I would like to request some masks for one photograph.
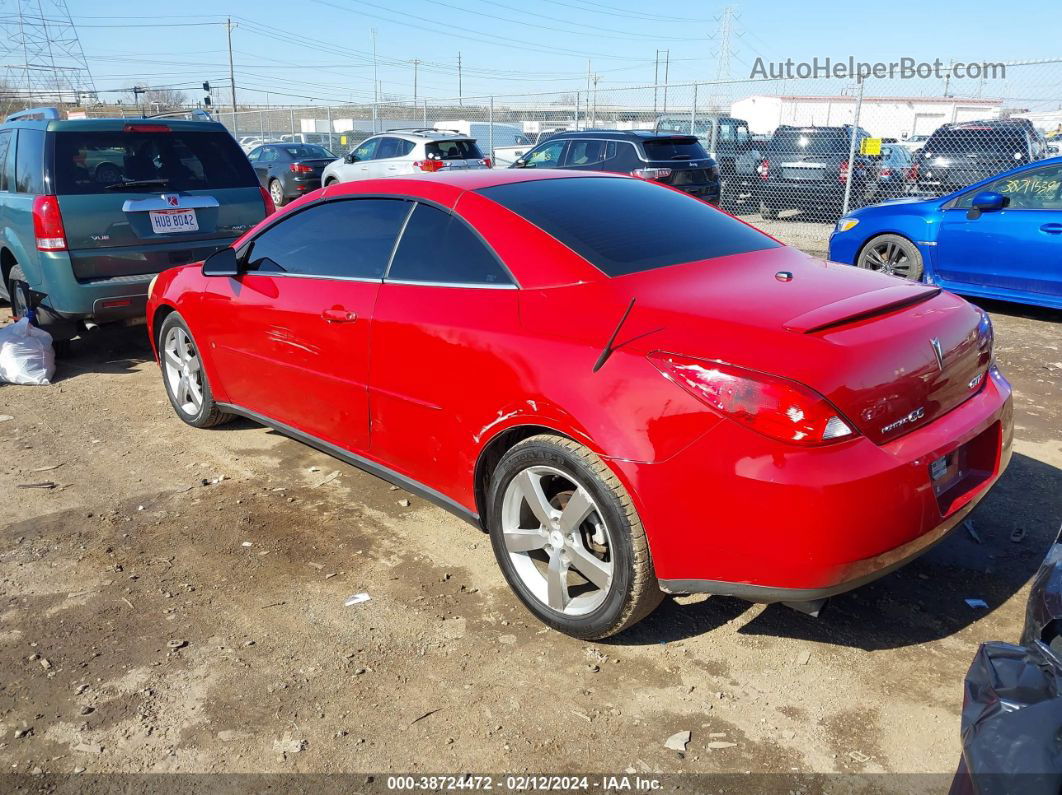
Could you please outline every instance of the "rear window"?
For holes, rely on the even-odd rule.
[[[997,153],[1001,154],[1028,153],[1024,136],[1019,131],[987,128],[959,128],[939,131],[933,134],[923,148],[925,155],[944,153],[981,153],[986,154]]]
[[[54,166],[55,191],[59,194],[89,194],[120,190],[128,184],[128,189],[162,189],[172,191],[256,187],[257,180],[253,170],[235,140],[225,132],[174,130],[169,132],[63,131],[55,133]]]
[[[481,189],[480,193],[516,213],[554,237],[611,277],[683,263],[779,247],[779,243],[741,222],[686,194],[638,179],[584,177],[551,179],[507,184]]]
[[[813,129],[778,129],[774,134],[770,142],[770,149],[775,152],[826,155],[848,154],[850,146],[850,133],[843,130]]]
[[[658,139],[651,139],[643,141],[643,146],[647,159],[652,161],[689,160],[704,159],[709,156],[701,144],[694,138]]]
[[[316,159],[336,159],[335,155],[323,147],[314,145],[305,145],[293,144],[282,146],[283,151],[293,160]]]
[[[425,149],[427,157],[446,160],[482,159],[483,156],[475,141],[470,139],[461,139],[457,140],[447,140],[427,143]]]

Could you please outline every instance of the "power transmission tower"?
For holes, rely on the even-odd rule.
[[[79,104],[84,101],[97,101],[96,89],[80,41],[65,0],[0,0],[0,78],[3,82],[0,88],[6,100],[20,100],[27,103],[52,102],[59,104]]]
[[[732,38],[734,34],[734,21],[738,15],[734,7],[728,6],[723,9],[722,16],[716,18],[720,24],[718,35],[719,47],[717,54],[717,69],[716,80],[721,81],[726,81],[731,79],[730,65],[732,53]]]

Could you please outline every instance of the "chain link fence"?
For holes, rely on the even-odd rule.
[[[505,167],[557,130],[618,129],[658,129],[696,135],[721,166],[723,206],[789,243],[823,255],[830,228],[849,209],[905,196],[942,195],[1015,166],[1059,154],[1062,143],[1062,58],[990,65],[976,74],[950,67],[942,77],[903,79],[772,78],[569,91],[325,106],[242,108],[235,113],[219,110],[215,114],[247,148],[260,141],[291,140],[318,143],[343,154],[370,135],[395,129],[431,127],[455,130],[476,139],[499,167]],[[1019,202],[1058,191],[1059,179],[1048,176],[1008,188],[1009,200]]]

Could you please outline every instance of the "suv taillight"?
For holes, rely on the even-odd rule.
[[[670,177],[672,173],[672,169],[668,168],[645,168],[641,169],[636,169],[631,172],[633,176],[650,180],[661,180]]]
[[[68,247],[57,197],[52,195],[39,195],[33,201],[32,210],[37,250],[43,251],[53,251],[64,250]]]
[[[849,160],[843,160],[840,164],[838,174],[838,181],[842,184],[847,183],[849,172]]]
[[[260,193],[264,204],[265,214],[267,217],[276,211],[276,207],[268,191],[264,188],[260,186]]]
[[[289,167],[289,171],[296,173],[312,173],[313,167],[305,164],[297,163],[292,163]]]
[[[414,161],[413,165],[414,167],[426,172],[437,172],[446,166],[445,162],[440,159],[429,158],[424,160]]]
[[[827,399],[808,387],[790,380],[714,361],[660,352],[649,353],[649,359],[667,378],[712,409],[765,435],[788,443],[814,447],[856,437],[856,432]]]
[[[764,158],[760,162],[756,169],[756,171],[760,179],[766,181],[769,177],[770,164],[768,159]]]
[[[919,178],[919,167],[916,163],[908,168],[906,176],[907,180],[912,182],[916,182]]]
[[[884,177],[891,177],[893,173],[891,167],[884,167],[879,171],[879,176]]]
[[[479,162],[487,168],[493,168],[493,162],[490,157],[485,157]]]

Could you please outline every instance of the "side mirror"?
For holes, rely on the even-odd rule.
[[[991,191],[984,191],[975,195],[971,205],[973,209],[982,212],[994,212],[999,211],[1006,207],[1009,203],[1009,198],[1004,196],[997,192]]]
[[[202,272],[204,276],[217,276],[234,277],[240,273],[235,250],[226,246],[207,257],[202,266]]]
[[[344,156],[344,163],[351,164],[357,161],[357,158],[352,151]]]
[[[521,157],[514,162],[513,167],[519,168],[523,168],[527,166],[527,159]]]

